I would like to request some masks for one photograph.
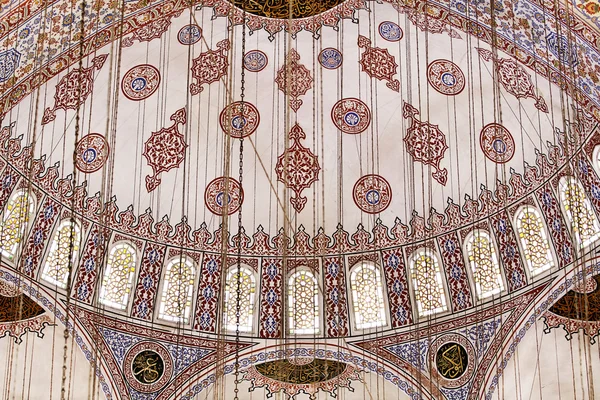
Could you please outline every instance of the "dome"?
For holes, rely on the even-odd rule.
[[[90,2],[14,0],[1,5],[0,92],[0,304],[1,353],[6,357],[4,397],[31,398],[180,399],[272,397],[302,399],[343,398],[448,399],[579,398],[594,398],[595,369],[600,368],[595,341],[600,329],[600,268],[595,255],[600,236],[600,52],[598,10],[593,0],[556,3],[535,0],[461,1],[330,0],[326,1],[135,0]]]

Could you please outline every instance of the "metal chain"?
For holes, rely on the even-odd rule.
[[[240,333],[241,296],[241,261],[242,239],[241,237],[243,228],[242,225],[242,207],[241,203],[238,212],[238,235],[237,254],[236,285],[236,335],[235,342],[236,346],[235,351],[235,375],[234,400],[238,400],[239,390],[238,384],[239,380],[239,355]],[[246,46],[246,36],[245,9],[243,9],[242,38],[241,76],[240,105],[240,118],[243,122],[243,116],[245,105],[244,101],[245,93],[245,73],[244,62]],[[243,161],[244,139],[244,133],[245,125],[243,125],[240,139],[239,162],[239,177],[240,193],[242,192],[243,182]]]

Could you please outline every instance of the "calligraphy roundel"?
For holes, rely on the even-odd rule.
[[[263,52],[259,50],[251,50],[246,53],[244,57],[244,68],[249,71],[254,72],[260,72],[265,68],[268,63],[268,59],[267,55]]]
[[[370,110],[366,104],[360,100],[355,98],[347,98],[337,101],[332,109],[331,116],[335,126],[343,132],[351,134],[358,134],[366,130],[370,124],[371,118]]]
[[[109,145],[104,137],[99,134],[93,133],[85,136],[79,140],[76,146],[76,166],[79,171],[86,173],[91,173],[100,170],[106,162],[109,154]]]
[[[202,35],[202,29],[198,25],[194,24],[190,24],[183,27],[179,30],[178,35],[178,40],[181,44],[186,45],[192,45],[196,43],[201,39]]]
[[[174,367],[172,359],[167,349],[158,343],[149,341],[142,341],[130,348],[125,355],[123,368],[124,374],[128,384],[135,390],[144,393],[150,393],[155,392],[163,388],[170,380],[173,374]]]
[[[128,99],[138,101],[145,99],[152,95],[158,88],[160,83],[160,73],[154,66],[147,64],[143,64],[132,68],[123,76],[121,87],[123,92]]]
[[[438,378],[444,388],[457,388],[466,384],[471,378],[475,370],[476,357],[474,348],[467,338],[459,334],[444,334],[434,341],[429,351],[429,357],[432,375]]]
[[[391,204],[392,195],[392,191],[390,186],[386,179],[378,175],[370,174],[362,177],[355,183],[353,190],[353,198],[356,205],[363,211],[367,213],[374,214],[384,211]]]
[[[430,63],[427,70],[427,78],[430,85],[437,91],[445,95],[451,96],[456,95],[462,92],[465,86],[465,78],[463,73],[459,67],[450,61],[439,59]]]
[[[342,53],[338,50],[334,48],[324,48],[320,53],[318,57],[319,62],[324,68],[329,69],[336,69],[340,67],[343,60]]]
[[[238,101],[229,105],[223,109],[220,115],[220,123],[221,127],[225,133],[235,138],[242,138],[251,135],[257,128],[260,121],[260,116],[258,110],[252,103]]]
[[[205,203],[207,207],[213,214],[222,215],[224,211],[224,206],[228,206],[227,214],[230,215],[238,211],[243,202],[244,192],[239,182],[232,178],[219,177],[209,183],[205,191]]]
[[[393,22],[389,21],[384,21],[379,25],[378,29],[380,34],[385,40],[395,42],[401,40],[403,36],[403,32],[400,26]]]
[[[480,135],[480,145],[486,157],[495,163],[502,164],[511,160],[515,152],[515,143],[513,138],[509,131],[502,125],[495,123],[490,123],[483,128]]]

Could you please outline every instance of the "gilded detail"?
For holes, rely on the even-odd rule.
[[[463,346],[457,343],[449,342],[444,344],[438,349],[436,357],[436,366],[440,375],[447,379],[456,379],[463,375],[467,368],[469,362],[467,352]]]
[[[290,1],[286,0],[230,0],[235,6],[249,13],[265,17],[277,19],[293,19],[304,18],[314,16],[322,13],[340,4],[345,0],[324,0],[320,1],[294,0]]]
[[[140,382],[144,384],[151,384],[159,380],[164,371],[164,363],[160,355],[153,351],[145,350],[134,357],[132,368],[134,377]]]
[[[580,293],[573,290],[569,291],[552,306],[549,311],[557,315],[570,319],[588,321],[600,321],[600,274],[589,279],[595,280],[597,284],[594,290],[588,293]]]
[[[312,384],[327,381],[337,377],[346,370],[347,365],[341,362],[323,359],[314,359],[307,363],[302,364],[298,363],[293,363],[286,359],[282,360],[272,361],[256,365],[256,370],[265,377],[282,382],[294,384]]]

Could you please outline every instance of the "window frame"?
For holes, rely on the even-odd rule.
[[[310,337],[322,335],[323,329],[323,314],[322,297],[320,292],[318,274],[313,270],[305,266],[301,266],[293,269],[286,277],[287,288],[287,293],[283,293],[287,300],[285,313],[287,334],[293,336],[310,336]],[[315,289],[315,301],[316,315],[314,318],[316,326],[314,330],[292,328],[292,317],[291,313],[293,304],[295,303],[290,292],[292,287],[293,287],[292,278],[301,274],[310,274],[313,280]]]
[[[1,224],[0,229],[4,229],[3,226],[6,220],[8,204],[19,196],[26,195],[28,199],[29,216],[28,221],[23,224],[23,230],[21,233],[21,239],[20,243],[15,244],[11,252],[8,251],[1,247],[0,248],[0,256],[4,259],[13,262],[17,260],[20,252],[27,241],[28,235],[32,228],[36,213],[37,205],[37,199],[33,191],[28,191],[22,188],[13,191],[2,211]]]
[[[519,207],[515,213],[513,218],[514,222],[514,227],[518,243],[526,269],[528,277],[532,278],[542,276],[555,269],[558,264],[551,237],[550,238],[549,230],[544,217],[538,207],[530,205],[524,205]],[[550,258],[550,265],[546,268],[540,269],[534,272],[531,268],[529,259],[527,261],[525,246],[520,236],[520,226],[519,215],[526,210],[531,210],[540,218],[542,225],[542,232],[548,244],[548,251]]]
[[[105,260],[103,263],[104,267],[102,271],[98,294],[98,304],[103,307],[106,307],[118,311],[125,312],[129,310],[134,297],[136,279],[139,273],[140,261],[140,253],[137,247],[132,242],[122,240],[111,243]],[[134,271],[129,271],[129,290],[125,304],[119,304],[117,307],[116,303],[104,301],[102,299],[102,292],[105,282],[104,278],[110,271],[108,270],[109,264],[108,264],[112,251],[121,246],[127,246],[132,250],[134,259],[133,263]]]
[[[449,297],[449,293],[445,276],[440,260],[439,254],[433,249],[429,247],[420,247],[412,252],[408,260],[408,278],[414,314],[419,319],[431,319],[451,313],[451,303]],[[445,308],[437,311],[435,309],[423,313],[419,312],[419,305],[417,299],[417,292],[418,286],[416,280],[413,276],[414,265],[417,258],[423,254],[431,256],[437,264],[439,270],[438,275],[443,293],[443,300]]]
[[[172,257],[165,262],[163,270],[161,274],[161,279],[157,294],[157,300],[155,310],[156,321],[157,320],[164,323],[178,325],[189,325],[193,323],[193,313],[198,281],[198,266],[191,257],[190,257],[183,254]],[[170,271],[170,267],[180,262],[189,262],[192,269],[192,281],[189,285],[189,293],[190,303],[189,307],[184,308],[183,316],[178,316],[164,315],[163,311],[165,303],[163,297],[165,290],[168,290],[168,286],[167,275]]]
[[[480,302],[484,302],[500,296],[507,291],[507,284],[497,246],[492,235],[488,230],[476,228],[470,231],[463,242],[463,254],[467,268],[467,276],[470,278],[471,286],[474,290],[476,300]],[[474,240],[475,236],[482,234],[487,237],[492,248],[495,259],[499,272],[499,279],[502,287],[496,291],[486,292],[486,294],[480,294],[475,277],[475,273],[470,259],[469,248],[471,241]]]
[[[352,326],[354,330],[361,331],[381,330],[389,327],[390,320],[389,311],[389,306],[386,300],[387,296],[386,287],[384,279],[384,274],[380,265],[375,262],[367,260],[361,260],[352,265],[349,271],[349,275],[350,283],[348,300],[350,304]],[[383,322],[379,323],[373,323],[366,325],[359,325],[358,314],[356,310],[357,298],[353,277],[358,273],[357,271],[365,267],[372,268],[379,279],[379,285],[380,293],[377,294],[381,296],[381,308],[379,312],[382,317],[383,315]]]
[[[560,204],[560,208],[567,223],[570,234],[574,241],[574,247],[576,252],[584,252],[594,246],[600,239],[600,220],[593,207],[584,186],[581,183],[575,176],[569,175],[564,175],[559,180],[557,189],[558,191],[558,197]],[[564,189],[571,183],[577,185],[582,191],[584,195],[584,206],[592,211],[595,228],[597,228],[594,236],[583,243],[579,232],[574,232],[574,222],[570,215],[570,211],[566,209],[565,202],[563,197]]]
[[[250,309],[252,314],[249,319],[250,324],[249,329],[242,329],[243,326],[240,320],[240,326],[239,333],[250,334],[255,333],[257,324],[258,304],[258,280],[256,271],[246,264],[241,262],[240,267],[240,271],[245,270],[250,277],[253,287],[254,292],[250,294]],[[230,333],[235,333],[237,326],[234,321],[233,325],[227,323],[227,309],[226,309],[228,302],[230,293],[227,289],[230,276],[237,272],[238,266],[234,265],[227,269],[227,273],[225,274],[225,278],[223,310],[221,311],[223,328],[224,331]],[[232,300],[235,300],[235,294],[233,294]],[[249,325],[245,325],[246,328]]]
[[[56,236],[65,225],[73,224],[75,233],[79,235],[79,243],[78,250],[72,254],[71,264],[72,262],[72,278],[75,278],[78,265],[81,258],[83,243],[84,232],[80,222],[74,219],[68,218],[59,220],[52,232],[51,239],[44,258],[40,272],[41,279],[45,282],[63,290],[67,290],[68,282],[63,283],[56,280],[46,274],[48,262],[48,258],[54,249],[58,248],[58,244],[54,247]],[[67,279],[68,281],[68,274]]]

